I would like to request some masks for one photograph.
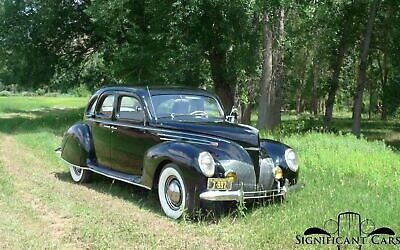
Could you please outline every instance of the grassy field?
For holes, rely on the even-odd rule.
[[[63,131],[81,117],[87,98],[47,98],[5,97],[0,100],[0,248],[13,249],[29,248],[38,249],[105,249],[109,248],[126,249],[281,249],[310,249],[310,246],[295,245],[295,237],[309,227],[323,227],[323,222],[336,217],[339,212],[354,211],[374,221],[377,226],[388,226],[400,233],[400,198],[397,192],[400,188],[400,153],[381,141],[369,141],[342,134],[340,127],[335,134],[322,134],[315,132],[281,134],[280,138],[299,152],[301,167],[301,181],[307,185],[302,191],[291,194],[285,202],[247,208],[245,216],[225,215],[215,220],[190,221],[186,220],[174,221],[165,218],[158,203],[158,198],[154,193],[129,185],[98,176],[88,185],[77,185],[71,182],[67,167],[54,155],[54,150],[60,143]],[[383,139],[389,133],[396,143],[400,125],[392,120],[389,126],[371,121],[370,127],[377,129],[370,135],[381,135],[376,138]],[[284,122],[304,132],[306,127],[297,125],[305,122],[290,119]],[[348,123],[344,117],[340,124]],[[328,249],[337,249],[332,246]]]

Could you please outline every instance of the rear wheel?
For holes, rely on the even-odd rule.
[[[70,166],[70,173],[72,178],[74,182],[79,183],[85,183],[89,181],[90,181],[92,173],[91,171],[80,168],[74,166]]]
[[[190,195],[185,185],[180,169],[174,164],[167,164],[161,172],[158,183],[158,193],[161,206],[165,214],[169,217],[173,219],[177,219],[181,217],[187,208],[187,204],[189,203]]]

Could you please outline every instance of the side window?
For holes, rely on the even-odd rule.
[[[135,121],[140,122],[144,120],[144,115],[141,104],[137,98],[130,96],[121,96],[119,100],[117,118],[119,119]]]
[[[111,118],[113,110],[114,96],[115,95],[107,95],[101,102],[100,107],[97,113],[98,115],[108,117],[106,118]]]
[[[90,101],[88,107],[87,105],[86,114],[89,115],[93,115],[95,111],[96,101],[97,101],[97,97],[93,98]]]

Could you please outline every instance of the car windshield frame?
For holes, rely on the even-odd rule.
[[[225,114],[221,104],[217,98],[211,95],[207,95],[199,93],[159,93],[155,94],[151,94],[150,97],[150,101],[149,105],[153,106],[150,108],[152,116],[157,119],[163,119],[168,118],[173,120],[178,117],[180,118],[184,117],[191,118],[200,118],[205,119],[220,120],[225,119]],[[199,97],[205,99],[209,99],[214,101],[219,114],[219,116],[209,116],[202,115],[181,114],[170,113],[169,115],[164,115],[158,114],[156,110],[158,107],[154,101],[155,97],[157,97],[158,96],[168,96],[175,97],[177,98],[172,98],[168,100],[188,100],[184,97]]]

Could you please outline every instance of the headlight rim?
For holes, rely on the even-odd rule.
[[[198,157],[198,164],[201,171],[206,177],[212,177],[215,173],[216,166],[215,161],[211,154],[207,151],[204,151],[200,153]],[[204,157],[210,157],[212,165],[211,169],[207,169],[207,166],[204,166],[204,163],[203,165],[200,159]]]
[[[284,158],[286,163],[290,170],[294,171],[292,172],[297,172],[299,167],[298,161],[298,157],[296,153],[292,148],[289,148],[285,150],[285,153]],[[293,166],[293,162],[290,160],[288,160],[288,155],[289,153],[293,153],[295,157],[296,161],[296,162]]]

